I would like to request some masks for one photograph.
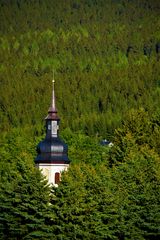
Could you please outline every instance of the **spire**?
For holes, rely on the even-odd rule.
[[[58,120],[59,118],[57,115],[56,103],[55,98],[55,91],[54,87],[55,83],[54,76],[54,70],[53,73],[53,78],[52,82],[53,84],[52,89],[52,93],[51,106],[49,108],[48,112],[48,116],[45,118],[48,119]]]
[[[53,71],[53,79],[52,81],[53,85],[52,92],[52,96],[51,109],[52,107],[55,111],[56,110],[55,101],[55,95],[54,86],[55,82],[54,77],[54,69]]]

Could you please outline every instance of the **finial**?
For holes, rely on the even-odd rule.
[[[52,79],[53,85],[55,83],[54,76],[54,68],[53,71],[53,81]]]

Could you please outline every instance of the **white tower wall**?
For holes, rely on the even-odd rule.
[[[42,171],[42,173],[46,178],[47,179],[49,184],[54,184],[52,185],[57,186],[59,185],[55,183],[55,178],[56,178],[55,174],[58,173],[59,173],[61,177],[61,173],[64,171],[66,171],[69,166],[69,164],[60,164],[48,163],[50,164],[46,163],[40,163],[42,164],[38,164],[38,168]]]

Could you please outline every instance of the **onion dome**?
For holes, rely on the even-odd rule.
[[[57,112],[55,101],[54,81],[53,79],[53,85],[52,98],[51,105],[48,111],[48,116],[45,118],[46,122],[46,135],[45,139],[38,144],[37,149],[38,156],[37,157],[35,160],[35,163],[58,163],[69,164],[68,153],[68,146],[60,139],[58,135],[60,118],[58,117]]]
[[[64,163],[68,164],[70,162],[68,158],[68,147],[58,136],[57,138],[47,139],[46,138],[38,144],[37,149],[38,156],[37,157],[35,162],[38,163]]]

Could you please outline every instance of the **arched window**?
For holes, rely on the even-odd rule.
[[[57,172],[55,174],[55,184],[59,184],[60,180],[60,174],[61,173]]]

